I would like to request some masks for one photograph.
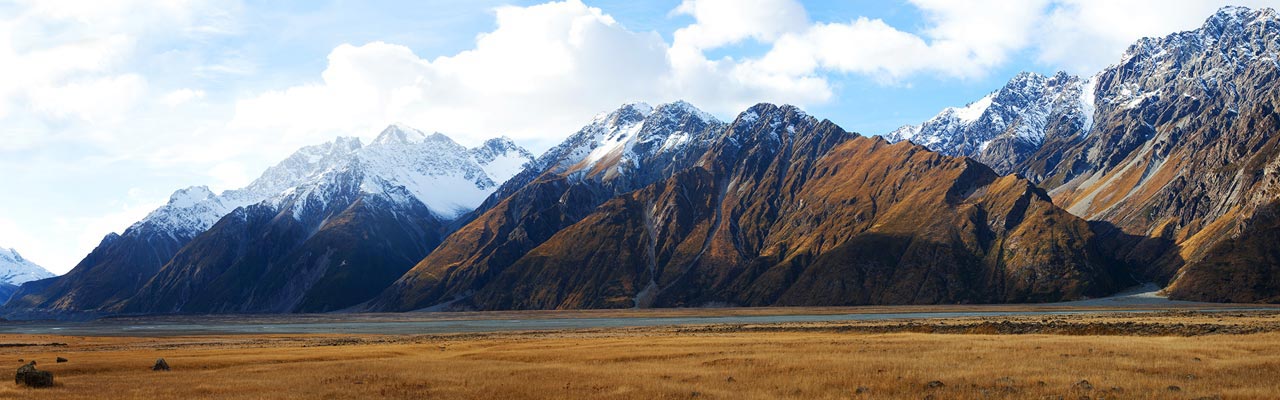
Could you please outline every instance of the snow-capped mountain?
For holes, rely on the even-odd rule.
[[[0,283],[15,285],[20,285],[23,283],[53,277],[55,275],[42,267],[24,258],[14,249],[7,249],[0,247]]]
[[[1049,178],[1060,159],[1054,155],[1088,137],[1099,125],[1095,120],[1121,117],[1150,107],[1181,102],[1203,102],[1211,97],[1239,97],[1240,89],[1230,87],[1230,81],[1243,74],[1280,66],[1280,57],[1277,53],[1277,12],[1270,8],[1224,7],[1207,19],[1201,28],[1160,37],[1142,38],[1129,47],[1117,63],[1088,78],[1080,78],[1061,72],[1049,77],[1029,72],[1021,73],[1000,89],[963,107],[949,107],[920,125],[906,125],[883,135],[889,142],[908,140],[945,154],[967,156],[987,164],[1001,173],[1020,173],[1038,183]],[[1105,149],[1093,157],[1103,158],[1102,154],[1114,153],[1115,149]],[[1081,173],[1082,165],[1064,166]],[[1119,147],[1120,152],[1129,151],[1127,142]],[[1045,154],[1035,154],[1050,146]]]
[[[607,179],[641,169],[648,163],[659,159],[663,156],[681,152],[692,146],[709,141],[712,135],[706,134],[708,127],[723,126],[724,123],[686,102],[678,101],[654,107],[642,102],[627,104],[612,112],[598,114],[585,127],[539,158],[535,166],[571,175],[578,179],[592,177]]]
[[[353,169],[362,171],[366,179],[361,188],[371,193],[394,194],[402,187],[416,200],[426,205],[441,218],[450,219],[473,209],[500,184],[518,173],[523,165],[533,160],[532,154],[505,138],[491,139],[479,147],[468,149],[439,133],[429,134],[401,125],[390,125],[365,147],[358,138],[341,137],[327,143],[305,147],[266,171],[246,187],[215,194],[203,185],[175,191],[169,202],[132,226],[126,233],[141,230],[145,226],[178,236],[192,236],[208,229],[215,222],[236,208],[265,201],[278,204],[294,199],[302,201],[324,201],[323,194],[315,191],[328,179]]]
[[[949,107],[920,125],[907,125],[885,135],[886,139],[892,142],[907,140],[948,155],[971,157],[987,164],[1002,173],[1011,173],[1015,165],[1025,160],[1048,140],[1075,140],[1091,129],[1093,121],[1096,80],[1079,78],[1062,72],[1050,77],[1028,72],[1024,72],[1011,79],[1005,86],[963,107]]]
[[[406,127],[392,125],[365,147],[352,139],[340,139],[307,152],[307,180],[250,206],[236,209],[194,239],[132,297],[112,311],[139,312],[273,312],[328,311],[348,307],[368,299],[428,254],[442,240],[447,222],[471,210],[521,166],[533,161],[530,154],[504,138],[490,140],[470,150],[441,134],[428,134]]]
[[[360,190],[367,193],[384,195],[401,202],[413,200],[425,204],[439,219],[450,220],[475,208],[503,182],[515,175],[524,164],[534,161],[532,155],[506,138],[491,139],[479,147],[469,149],[438,133],[428,134],[401,125],[391,125],[367,146],[361,146],[358,139],[342,138],[314,149],[304,149],[316,162],[307,164],[297,171],[289,170],[292,176],[306,176],[302,181],[265,199],[276,205],[292,201],[302,202],[293,208],[297,213],[306,210],[311,202],[327,202],[325,190],[349,183],[340,181],[341,177],[360,176]]]
[[[427,270],[451,263],[485,266],[498,271],[560,230],[580,220],[608,200],[667,178],[696,164],[727,125],[686,102],[679,101],[655,106],[642,103],[626,104],[613,111],[597,115],[582,128],[548,151],[517,176],[508,181],[471,214],[460,220],[460,227],[408,275],[373,302],[375,308],[392,309],[409,304],[423,304],[424,299],[407,299],[398,297],[426,295],[411,287],[428,281],[415,279],[419,270]],[[450,296],[465,293],[469,284],[484,282],[487,272],[459,278],[469,282],[451,287],[452,293],[431,293],[430,296]]]
[[[714,135],[725,126],[724,122],[684,101],[678,101],[655,106],[641,102],[625,104],[613,111],[598,114],[585,126],[539,157],[524,170],[508,181],[477,209],[478,214],[542,176],[562,176],[575,182],[594,181],[621,193],[645,185],[662,174],[671,172],[674,166],[681,166],[694,161],[711,141]]]
[[[120,234],[111,234],[70,273],[45,287],[22,290],[5,306],[9,310],[79,311],[117,309],[160,271],[178,252],[228,218],[244,222],[249,215],[265,218],[273,225],[307,227],[289,238],[291,244],[273,248],[279,251],[292,249],[321,232],[331,219],[353,208],[366,209],[376,204],[381,208],[361,215],[361,219],[385,210],[402,210],[405,215],[385,217],[404,229],[407,237],[423,240],[403,257],[410,266],[438,242],[436,225],[470,211],[520,167],[534,159],[528,152],[503,137],[469,149],[440,134],[428,134],[400,125],[391,125],[366,146],[358,138],[339,138],[327,143],[301,148],[245,187],[216,194],[201,185],[176,191],[167,203]],[[252,236],[255,228],[247,228],[240,233]],[[237,265],[246,260],[222,259]],[[221,240],[243,240],[249,236]],[[279,254],[262,255],[276,258]]]

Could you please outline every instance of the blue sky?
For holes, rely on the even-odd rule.
[[[630,101],[663,102],[684,99],[726,120],[755,102],[792,103],[857,133],[878,134],[929,118],[944,107],[963,105],[997,88],[1019,71],[1091,75],[1115,60],[1134,39],[1195,28],[1225,1],[1167,1],[1021,0],[1016,1],[572,0],[558,2],[511,0],[358,1],[123,0],[73,1],[0,0],[0,173],[6,190],[0,195],[0,247],[12,247],[58,274],[70,270],[107,232],[121,232],[181,188],[201,184],[219,191],[239,187],[301,146],[326,142],[340,135],[369,139],[392,121],[444,133],[467,145],[504,134],[538,153],[556,143],[596,114]],[[1236,5],[1275,7],[1280,0],[1254,0]]]

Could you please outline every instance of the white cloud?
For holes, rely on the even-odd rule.
[[[932,62],[962,65],[946,72],[954,75],[971,76],[985,74],[990,68],[1005,64],[1011,53],[1024,47],[1031,42],[1033,35],[1029,35],[1038,25],[1040,17],[1049,0],[972,0],[968,1],[930,0],[911,0],[913,4],[922,10],[930,23],[924,34],[932,40],[932,47],[938,52]]]
[[[573,0],[526,7],[503,7],[496,10],[497,29],[480,35],[473,49],[427,61],[400,45],[377,42],[356,46],[343,44],[332,51],[320,81],[268,92],[238,102],[232,128],[272,130],[291,137],[327,138],[336,133],[373,132],[388,122],[399,121],[424,129],[441,131],[470,144],[495,135],[507,135],[545,148],[583,124],[594,114],[623,103],[637,100],[666,101],[685,98],[715,111],[732,112],[752,101],[787,101],[801,103],[829,97],[827,86],[814,80],[741,69],[732,60],[710,61],[700,57],[686,64],[670,61],[670,48],[657,33],[630,31],[600,10]]]
[[[202,90],[186,88],[175,90],[166,94],[162,97],[161,102],[170,107],[175,107],[192,101],[201,99],[205,97],[206,93]]]
[[[131,112],[161,96],[162,86],[153,85],[148,76],[138,72],[141,53],[152,42],[181,38],[196,39],[213,31],[226,30],[223,8],[236,8],[226,0],[179,0],[159,2],[138,0],[38,1],[21,0],[5,7],[13,13],[0,18],[0,76],[7,77],[0,80],[0,123],[23,130],[21,141],[0,141],[0,150],[24,148],[57,140],[105,140],[108,144],[119,141],[112,132],[135,131],[123,125],[137,118]]]
[[[696,23],[677,30],[674,34],[674,46],[679,47],[687,46],[698,49],[709,49],[739,42],[749,38],[762,42],[771,42],[783,34],[804,31],[809,24],[806,10],[799,2],[792,0],[685,0],[671,13],[694,16]]]
[[[1198,28],[1219,8],[1229,5],[1280,8],[1280,0],[1250,0],[1238,1],[1210,0],[1171,2],[1158,0],[1134,0],[1118,1],[1096,0],[1057,0],[1044,19],[1043,29],[1037,36],[1036,50],[1039,62],[1080,74],[1091,74],[1118,61],[1123,52],[1130,44],[1143,37],[1156,37]]]
[[[103,181],[128,182],[130,176],[143,175],[143,180],[152,180],[182,168],[139,170],[175,143],[195,142],[189,127],[208,123],[202,114],[174,112],[164,105],[199,98],[202,92],[172,87],[177,78],[147,74],[150,58],[173,49],[175,42],[197,43],[213,35],[225,35],[233,26],[227,16],[238,7],[232,0],[187,0],[159,1],[129,0],[41,1],[20,0],[0,5],[0,97],[0,170],[10,190],[0,197],[0,244],[13,247],[54,271],[66,272],[108,232],[120,231],[159,204],[159,199],[120,199],[110,194],[121,192]],[[183,65],[166,62],[164,66],[180,71]]]
[[[781,35],[762,59],[747,64],[763,70],[794,75],[813,75],[828,72],[852,73],[870,76],[883,82],[894,82],[923,73],[962,78],[983,77],[992,69],[1006,62],[1010,54],[1028,44],[1028,35],[1045,5],[1045,1],[991,1],[969,2],[916,0],[912,3],[919,7],[929,23],[922,36],[903,31],[880,20],[861,17],[847,23],[817,23],[802,31]]]
[[[147,84],[144,78],[135,74],[122,74],[98,78],[92,78],[81,81],[74,81],[61,85],[34,88],[27,94],[31,109],[42,115],[54,118],[77,118],[89,123],[117,122],[125,117],[125,112],[130,111],[147,90]]]

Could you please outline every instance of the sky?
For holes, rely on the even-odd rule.
[[[902,1],[804,0],[580,0],[252,1],[230,0],[0,0],[0,231],[0,247],[11,247],[55,273],[66,273],[109,232],[122,232],[185,186],[206,185],[216,191],[241,187],[300,147],[351,135],[368,141],[390,122],[441,132],[468,146],[496,136],[507,136],[538,154],[577,130],[594,115],[637,100],[655,104],[684,99],[726,121],[756,102],[792,103],[855,132],[880,135],[904,124],[921,122],[948,106],[962,106],[996,89],[1019,71],[1092,75],[1118,59],[1128,45],[1139,38],[1195,29],[1220,6],[1278,7],[1280,0],[1225,1],[1161,0],[906,0]]]

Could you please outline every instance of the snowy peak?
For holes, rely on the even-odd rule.
[[[279,163],[269,168],[259,177],[244,188],[226,191],[219,195],[215,194],[206,186],[196,186],[176,191],[167,204],[155,210],[126,230],[123,236],[150,235],[170,236],[184,242],[207,230],[220,219],[235,209],[264,201],[303,183],[320,178],[326,172],[342,164],[363,147],[359,139],[352,137],[341,137],[323,144],[303,147]]]
[[[351,155],[364,148],[358,138],[350,137],[339,137],[332,141],[317,145],[303,147],[287,158],[276,165],[269,168],[257,179],[248,186],[242,190],[246,195],[260,201],[304,182],[316,179],[319,175],[349,159]]]
[[[238,208],[261,203],[281,207],[292,204],[297,218],[309,205],[327,204],[338,191],[353,188],[365,193],[384,195],[400,202],[414,200],[424,204],[440,217],[450,219],[475,207],[502,182],[519,172],[520,168],[533,159],[529,152],[505,138],[491,140],[476,149],[467,149],[443,134],[426,134],[416,129],[397,124],[386,127],[367,147],[356,137],[339,137],[330,142],[304,147],[270,168],[246,187],[215,194],[207,186],[196,186],[176,191],[169,202],[126,230],[125,235],[161,234],[186,241],[207,230],[220,219]]]
[[[510,139],[504,136],[487,140],[481,146],[468,150],[471,156],[494,181],[500,185],[525,169],[535,158],[532,153],[516,144]]]
[[[1218,33],[1243,30],[1247,25],[1275,23],[1280,21],[1275,10],[1271,8],[1263,8],[1253,9],[1242,6],[1224,6],[1207,19],[1205,23],[1200,29],[1207,32]]]
[[[1021,169],[1020,165],[1049,142],[1070,143],[1088,139],[1097,126],[1109,127],[1131,113],[1145,113],[1153,107],[1162,107],[1177,99],[1216,99],[1232,105],[1243,100],[1246,90],[1230,82],[1243,74],[1268,74],[1280,68],[1280,16],[1272,9],[1252,9],[1244,7],[1225,7],[1207,19],[1199,29],[1164,36],[1140,39],[1130,46],[1119,62],[1088,78],[1077,77],[1062,72],[1049,76],[1028,72],[1020,73],[1001,88],[963,107],[947,108],[917,127],[906,126],[884,135],[890,141],[908,140],[948,155],[972,157],[1001,173],[1022,173],[1034,181],[1044,177]]]
[[[760,103],[739,114],[732,125],[733,133],[735,141],[745,135],[757,135],[744,139],[751,140],[765,139],[767,143],[780,143],[783,136],[793,137],[800,126],[817,124],[818,120],[799,108],[791,105],[776,105],[768,103]]]
[[[425,141],[428,136],[424,133],[418,130],[399,124],[392,124],[383,130],[374,140],[370,145],[383,145],[406,144],[419,143]]]
[[[19,285],[28,282],[52,277],[56,276],[39,265],[25,259],[14,249],[8,249],[0,247],[0,283],[4,283],[14,285]]]
[[[919,125],[906,124],[888,133],[883,135],[883,138],[892,143],[894,143],[905,140],[910,140],[914,138],[920,133],[921,126]]]
[[[977,121],[987,110],[991,105],[995,94],[990,94],[980,99],[961,108],[948,108],[944,110],[944,114],[948,114],[953,116],[961,122],[966,123],[972,123]]]
[[[625,104],[613,111],[597,115],[590,123],[538,159],[533,166],[538,171],[550,170],[554,173],[566,173],[578,178],[594,177],[604,179],[611,179],[640,169],[658,156],[682,151],[692,144],[709,141],[708,128],[725,125],[709,114],[684,101],[677,101],[652,107],[646,103]]]
[[[716,122],[717,120],[714,116],[699,109],[686,101],[679,100],[674,102],[663,104],[658,106],[656,111],[670,117],[675,117],[687,115],[706,123]]]
[[[497,158],[514,154],[528,158],[532,158],[532,154],[523,148],[514,143],[510,138],[503,136],[486,140],[482,145],[470,150],[477,161],[483,164],[488,163]]]
[[[1205,57],[1215,57],[1238,69],[1257,62],[1264,62],[1275,66],[1280,39],[1280,18],[1274,9],[1268,8],[1251,9],[1246,7],[1229,6],[1223,8],[1208,18],[1202,26],[1195,30],[1176,33],[1162,37],[1151,37],[1140,39],[1128,48],[1122,57],[1120,66],[1132,73],[1152,73],[1177,69],[1194,59]]]
[[[491,139],[475,149],[465,148],[443,134],[422,135],[419,141],[380,141],[380,145],[367,147],[355,155],[364,180],[361,189],[367,193],[383,194],[399,201],[409,200],[397,194],[405,191],[443,219],[452,219],[475,208],[503,182],[518,173],[522,167],[533,159],[532,154],[505,138]],[[406,132],[402,127],[395,131]]]
[[[171,195],[167,204],[176,207],[189,207],[198,203],[214,197],[216,195],[206,186],[193,186],[188,188],[178,190]]]
[[[592,124],[599,123],[610,126],[618,126],[629,125],[642,120],[653,111],[653,107],[646,103],[642,102],[623,104],[617,109],[611,112],[598,114],[593,120]]]
[[[1084,137],[1093,124],[1096,80],[1086,80],[1061,72],[1049,76],[1023,71],[1011,79],[1002,87],[963,107],[944,108],[939,114],[917,126],[907,125],[883,136],[891,142],[907,140],[948,155],[971,157],[989,165],[1001,173],[1010,173],[1012,166],[1028,156],[1050,139],[1073,140]]]
[[[1098,107],[1116,107],[1122,110],[1142,109],[1152,104],[1163,104],[1174,98],[1202,99],[1213,98],[1237,98],[1242,89],[1228,83],[1245,72],[1264,73],[1280,68],[1280,19],[1275,10],[1268,8],[1224,7],[1208,18],[1200,28],[1159,37],[1142,38],[1128,48],[1119,63],[1100,72],[1101,80],[1095,87]]]

